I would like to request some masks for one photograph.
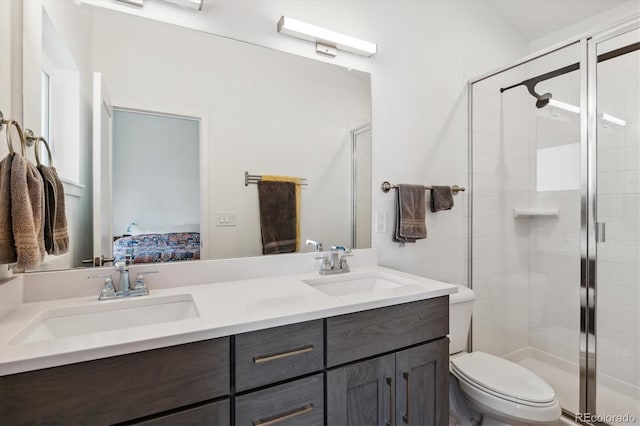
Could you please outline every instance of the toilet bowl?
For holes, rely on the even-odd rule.
[[[548,425],[556,423],[561,415],[561,407],[552,387],[537,375],[521,366],[505,359],[482,352],[464,353],[470,324],[473,301],[473,291],[459,285],[459,292],[450,296],[450,368],[451,380],[456,382],[451,388],[450,397],[451,415],[460,426],[475,424],[480,421],[483,426],[524,425]]]

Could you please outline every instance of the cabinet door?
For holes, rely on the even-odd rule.
[[[396,415],[396,425],[409,425],[432,426],[448,424],[448,338],[443,338],[432,342],[396,353],[396,394],[397,398]]]
[[[338,368],[327,373],[327,425],[356,426],[366,425],[391,426],[394,413],[395,361],[394,354],[384,356]]]

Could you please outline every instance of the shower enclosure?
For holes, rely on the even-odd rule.
[[[476,295],[472,333],[472,348],[505,357],[537,373],[554,387],[566,414],[589,423],[640,425],[640,24],[638,17],[590,37],[573,40],[522,60],[516,64],[469,82],[470,138],[470,281]]]

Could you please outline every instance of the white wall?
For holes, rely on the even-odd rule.
[[[467,185],[467,114],[466,83],[468,79],[524,56],[528,46],[524,39],[480,2],[434,0],[425,2],[405,1],[381,2],[358,1],[342,2],[307,1],[293,2],[279,1],[207,2],[202,14],[153,1],[142,10],[110,2],[104,5],[179,23],[323,61],[372,72],[373,214],[379,211],[388,212],[390,232],[393,215],[393,193],[384,194],[377,189],[385,179],[394,183],[453,184]],[[454,210],[427,216],[428,238],[403,248],[392,242],[390,233],[373,234],[373,246],[378,248],[382,264],[422,275],[454,282],[467,282],[467,219],[466,194],[457,196]],[[315,55],[313,44],[276,33],[276,22],[282,14],[378,43],[378,53],[370,59],[340,52],[334,60]]]
[[[294,2],[277,1],[229,2],[209,2],[201,14],[160,2],[149,2],[143,10],[104,0],[101,5],[178,23],[308,57],[372,72],[373,172],[372,186],[377,189],[383,180],[432,184],[467,184],[466,103],[466,81],[470,78],[523,56],[527,50],[526,41],[480,2],[459,1],[329,2],[314,1]],[[453,211],[428,216],[429,238],[409,247],[400,248],[391,242],[391,233],[373,234],[373,245],[379,248],[381,263],[419,274],[454,282],[466,282],[467,238],[465,194],[456,198],[457,206]],[[333,60],[315,54],[311,43],[278,34],[275,30],[277,19],[284,14],[379,43],[379,52],[371,59],[343,53]],[[387,211],[392,221],[393,196],[373,190],[373,211]]]
[[[535,52],[578,36],[590,35],[607,27],[629,19],[629,17],[640,14],[640,0],[628,0],[628,1],[605,12],[594,16],[590,18],[568,26],[559,31],[544,36],[530,42],[529,51]]]

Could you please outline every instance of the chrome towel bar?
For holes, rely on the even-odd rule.
[[[398,188],[398,186],[397,185],[393,185],[389,182],[388,181],[384,181],[381,186],[381,190],[386,193],[390,191],[392,189]],[[452,187],[451,185],[452,192],[455,196],[456,195],[460,192],[465,191],[465,188],[457,185],[453,185]],[[425,191],[426,190],[432,190],[434,186],[424,186]]]

